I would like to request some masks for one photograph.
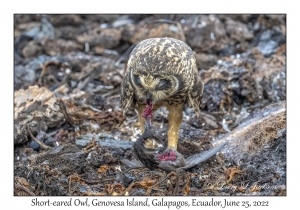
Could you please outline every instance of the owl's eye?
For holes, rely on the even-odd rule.
[[[140,82],[140,77],[138,75],[134,75],[134,83],[138,86],[142,87],[141,80]]]
[[[170,81],[165,79],[161,79],[159,83],[156,87],[156,89],[160,90],[167,89],[170,87],[171,87],[171,82]]]

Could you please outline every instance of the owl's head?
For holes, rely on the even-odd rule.
[[[171,38],[152,38],[141,41],[133,50],[130,55],[127,66],[127,73],[129,73],[130,81],[135,90],[135,94],[138,100],[151,100],[154,104],[162,100],[170,98],[174,94],[191,85],[187,83],[191,81],[193,68],[196,68],[196,60],[190,47],[182,41]]]
[[[135,92],[136,95],[138,100],[148,101],[147,102],[147,103],[151,102],[155,104],[160,101],[164,100],[170,97],[176,93],[178,91],[179,87],[179,83],[178,79],[175,75],[157,74],[150,72],[139,70],[131,69],[130,74],[130,76],[131,82],[134,87],[136,91]]]

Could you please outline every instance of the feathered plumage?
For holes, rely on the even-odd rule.
[[[141,124],[141,130],[144,131],[143,125],[145,121],[141,115],[145,107],[147,100],[153,102],[153,111],[162,106],[166,106],[169,111],[169,125],[170,129],[168,135],[168,147],[177,148],[178,136],[179,127],[182,121],[182,115],[183,107],[186,103],[192,108],[194,108],[196,113],[199,114],[203,90],[203,84],[199,77],[194,54],[190,47],[185,43],[179,40],[171,38],[152,38],[140,42],[133,50],[128,61],[125,77],[121,85],[121,102],[124,113],[129,109],[138,109],[139,116],[139,120]]]

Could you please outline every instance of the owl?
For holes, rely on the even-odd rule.
[[[169,112],[168,117],[169,128],[168,135],[168,148],[177,149],[179,129],[182,121],[183,109],[185,104],[194,109],[198,116],[203,92],[203,84],[199,77],[194,54],[190,47],[185,43],[179,40],[171,38],[152,38],[141,41],[132,51],[129,58],[124,78],[121,85],[121,104],[123,111],[123,115],[129,109],[137,109],[138,113],[138,117],[142,132],[144,132],[144,128],[145,118],[141,115],[145,109],[147,104],[152,103],[153,112],[162,106],[167,108]]]

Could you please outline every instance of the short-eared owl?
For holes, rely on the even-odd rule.
[[[182,41],[171,38],[152,38],[140,42],[133,50],[128,61],[125,77],[121,85],[121,101],[124,114],[129,109],[137,109],[142,132],[144,132],[144,124],[145,120],[142,116],[143,111],[145,110],[146,104],[153,103],[153,111],[164,105],[169,110],[168,120],[169,125],[168,138],[168,148],[172,148],[177,149],[179,128],[182,121],[182,115],[184,104],[187,103],[189,107],[193,108],[198,116],[203,92],[203,85],[198,74],[195,57],[190,47]]]

